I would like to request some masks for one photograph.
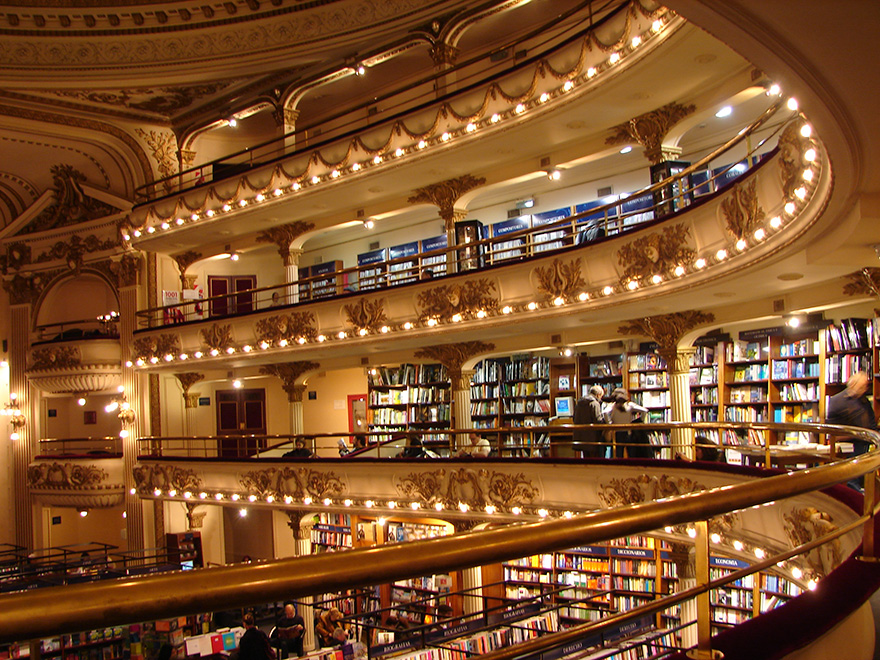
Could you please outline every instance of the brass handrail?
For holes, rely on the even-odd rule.
[[[54,587],[0,596],[0,643],[91,629],[98,621],[102,627],[202,612],[299,597],[454,570],[653,531],[667,526],[705,520],[717,515],[818,490],[880,469],[880,452],[873,452],[816,468],[615,509],[592,512],[583,515],[407,543],[347,551],[345,555],[325,554],[169,574],[67,586],[62,596]],[[815,425],[845,433],[876,446],[880,441],[880,433],[855,428]]]

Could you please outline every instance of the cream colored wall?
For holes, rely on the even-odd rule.
[[[120,421],[115,413],[107,413],[104,408],[113,399],[111,394],[87,396],[85,406],[80,407],[72,395],[42,399],[41,424],[42,438],[94,438],[117,437],[121,428]],[[84,420],[86,412],[95,412],[96,424],[85,424]],[[48,415],[50,410],[57,412],[54,417]]]
[[[223,518],[223,507],[208,504],[197,507],[196,513],[206,513],[201,527],[193,530],[200,532],[202,541],[203,559],[205,566],[216,565],[221,565],[225,563],[225,544]],[[185,505],[180,502],[165,502],[165,529],[167,533],[179,533],[189,531]]]
[[[296,541],[293,530],[289,527],[290,518],[282,511],[276,510],[272,510],[272,519],[274,542],[274,554],[275,558],[283,558],[296,556]]]
[[[243,507],[223,507],[224,525],[224,531],[226,543],[226,563],[233,563],[241,562],[245,556],[249,556],[254,561],[273,558],[274,546],[274,530],[271,510]],[[241,510],[247,510],[247,516],[240,516]]]
[[[306,392],[303,397],[303,433],[311,434],[348,431],[347,395],[352,394],[367,394],[367,378],[364,368],[320,372],[310,377],[306,384]],[[322,456],[338,456],[336,439],[319,439],[318,454]],[[309,390],[315,392],[315,399],[309,401],[308,394]]]
[[[57,547],[63,545],[80,544],[92,542],[105,543],[116,546],[121,550],[127,550],[127,542],[125,538],[125,520],[122,515],[124,510],[122,506],[104,509],[90,509],[88,515],[84,518],[79,515],[76,509],[65,507],[43,507],[43,518],[44,522],[43,543],[44,547]],[[59,524],[52,524],[52,519],[57,517],[61,519]]]
[[[40,325],[68,321],[92,320],[111,311],[119,311],[119,305],[116,295],[107,282],[94,275],[83,275],[77,278],[73,278],[60,282],[49,291],[41,302],[37,314],[36,324]]]

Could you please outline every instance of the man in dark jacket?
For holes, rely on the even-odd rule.
[[[574,424],[599,424],[604,422],[601,411],[602,406],[601,401],[604,391],[600,385],[593,385],[586,396],[578,400],[575,407],[573,420]],[[574,451],[581,451],[584,457],[605,457],[605,446],[602,442],[603,436],[602,429],[574,429],[572,437]]]
[[[830,397],[826,414],[826,423],[837,424],[876,430],[877,426],[876,418],[872,407],[865,396],[870,379],[866,373],[861,371],[854,374],[848,379],[846,389]],[[869,443],[853,437],[845,437],[852,443],[853,449],[851,453],[847,451],[848,456],[859,455],[868,451]],[[863,477],[850,482],[851,487],[863,488]]]

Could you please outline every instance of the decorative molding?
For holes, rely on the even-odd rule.
[[[115,249],[118,244],[116,240],[102,240],[94,235],[89,235],[84,239],[77,235],[73,235],[67,242],[61,241],[56,242],[50,249],[40,254],[34,259],[34,263],[43,263],[60,259],[65,259],[68,268],[78,275],[83,267],[85,253],[105,251]]]
[[[608,509],[631,505],[683,494],[706,490],[706,486],[687,477],[671,477],[665,474],[657,475],[651,475],[643,473],[635,477],[613,478],[607,483],[600,483],[597,494],[602,505]]]
[[[282,341],[290,342],[302,338],[309,341],[314,340],[317,336],[316,322],[314,313],[310,311],[297,312],[287,315],[276,315],[260,319],[256,323],[256,336],[259,341],[277,345]]]
[[[694,112],[697,107],[693,104],[685,106],[674,102],[631,119],[624,123],[614,127],[614,134],[606,139],[606,144],[613,145],[635,141],[644,147],[646,158],[654,165],[669,159],[668,154],[664,154],[663,140],[671,128],[677,123]]]
[[[321,365],[317,362],[305,361],[296,361],[292,362],[264,365],[259,368],[261,374],[274,376],[282,380],[283,384],[282,387],[287,394],[289,402],[301,401],[302,391],[301,386],[296,383],[296,380],[301,377],[304,373],[318,369]]]
[[[70,165],[58,164],[50,168],[53,178],[53,194],[55,202],[46,208],[17,233],[21,235],[53,229],[75,224],[118,213],[119,209],[114,208],[103,202],[87,196],[80,185],[86,181],[86,176]]]
[[[181,282],[183,288],[187,288],[186,283],[186,271],[190,265],[202,258],[202,254],[193,250],[189,250],[179,255],[172,257],[177,264],[180,275]]]
[[[314,526],[315,514],[310,511],[288,509],[284,511],[288,518],[287,524],[296,540],[307,540],[311,538],[311,532]]]
[[[495,344],[479,341],[457,343],[431,346],[415,351],[414,356],[433,360],[441,363],[446,367],[453,391],[469,387],[469,383],[462,382],[462,365],[474,356],[492,351],[495,347]]]
[[[783,195],[787,197],[793,197],[795,189],[799,187],[803,181],[802,177],[803,167],[802,155],[808,139],[803,137],[800,133],[800,122],[793,121],[784,128],[777,142],[779,153],[778,165],[780,169],[780,181]]]
[[[792,547],[808,543],[837,531],[838,527],[833,521],[832,516],[813,507],[791,509],[791,513],[783,514],[784,530],[791,543]],[[841,554],[840,539],[837,538],[812,550],[806,554],[806,559],[811,568],[820,575],[826,575],[841,563]]]
[[[342,307],[347,317],[347,321],[355,330],[366,332],[378,333],[382,326],[386,325],[388,321],[384,307],[384,303],[383,299],[378,299],[368,300],[365,298],[360,298],[356,303],[350,304],[346,304]]]
[[[161,334],[135,338],[132,343],[132,354],[135,360],[140,359],[149,361],[152,358],[160,359],[168,354],[177,355],[180,351],[180,338],[178,334],[170,333]]]
[[[567,301],[575,300],[580,293],[585,289],[586,285],[581,273],[581,261],[578,257],[565,264],[560,258],[555,258],[550,266],[546,267],[539,266],[535,268],[535,275],[538,281],[537,289],[548,300],[553,300],[561,297]]]
[[[6,266],[16,271],[20,270],[23,266],[28,265],[32,262],[31,250],[31,246],[26,243],[18,241],[7,246],[6,261]]]
[[[753,233],[754,229],[764,221],[765,213],[758,201],[755,178],[744,184],[737,182],[734,186],[730,194],[723,199],[720,206],[720,211],[728,229],[737,240],[744,239]]]
[[[177,154],[177,142],[173,132],[162,133],[152,130],[148,133],[139,127],[134,131],[147,145],[151,151],[161,178],[165,179],[164,186],[167,192],[171,192],[174,187],[174,181],[168,178],[177,173],[178,169]]]
[[[689,237],[689,229],[683,224],[662,227],[661,231],[641,236],[621,247],[618,252],[618,262],[623,269],[621,280],[624,284],[630,281],[646,280],[655,275],[661,275],[672,272],[676,266],[683,265],[693,260],[696,251],[686,245]]]
[[[207,511],[197,512],[194,510],[201,504],[185,502],[187,523],[188,529],[198,529],[202,528]]]
[[[843,294],[850,296],[872,295],[880,299],[880,268],[876,267],[865,267],[858,271],[851,273],[845,276],[851,280],[843,287]]]
[[[430,53],[435,66],[444,68],[453,66],[458,58],[460,51],[457,47],[447,43],[439,41],[432,46]]]
[[[418,293],[418,305],[421,309],[420,318],[423,322],[429,319],[435,319],[445,322],[451,322],[454,315],[461,315],[462,319],[475,318],[478,312],[489,314],[495,312],[498,308],[498,300],[495,282],[485,278],[469,279],[462,283],[443,285],[428,288]]]
[[[468,174],[427,186],[415,190],[413,195],[406,200],[410,204],[417,204],[426,203],[436,205],[439,209],[439,214],[444,221],[447,231],[451,229],[454,224],[455,204],[462,195],[475,188],[484,185],[487,180],[483,177],[477,177]]]
[[[93,464],[89,465],[69,462],[64,463],[54,462],[41,462],[27,467],[27,483],[30,488],[35,489],[78,490],[98,488],[109,476],[105,470]]]
[[[91,393],[106,392],[117,389],[122,381],[121,374],[122,370],[119,361],[111,364],[83,364],[73,367],[52,367],[47,371],[40,371],[28,370],[27,375],[28,383],[40,391],[47,394]]]
[[[188,396],[191,387],[205,378],[204,374],[195,372],[186,372],[184,373],[178,373],[174,374],[180,383],[183,390],[184,397]]]
[[[624,335],[648,336],[658,343],[662,351],[676,351],[679,342],[684,334],[696,327],[713,322],[715,318],[713,314],[690,310],[686,311],[641,318],[632,320],[628,325],[620,326],[618,332]]]
[[[500,511],[507,512],[513,507],[531,504],[539,497],[540,491],[533,481],[522,473],[510,474],[487,469],[459,468],[449,470],[442,468],[434,471],[414,472],[395,478],[395,488],[401,497],[419,502],[423,508],[431,508],[438,504],[452,510],[460,510],[463,503],[471,511],[484,511],[489,504]]]
[[[279,257],[280,256],[285,267],[292,265],[290,246],[296,238],[315,228],[314,223],[309,223],[302,221],[296,221],[289,224],[269,228],[257,235],[256,240],[258,242],[273,243],[277,245]]]
[[[140,273],[143,267],[143,258],[138,254],[130,252],[126,252],[118,261],[112,261],[110,265],[110,271],[116,276],[117,286],[120,288],[135,286],[138,284]]]
[[[194,490],[200,488],[203,482],[194,470],[179,467],[169,464],[144,464],[133,467],[134,486],[139,490],[150,490],[157,488],[165,490],[175,488],[182,493],[188,490]]]
[[[232,324],[222,325],[214,322],[210,328],[204,328],[200,330],[200,334],[209,350],[215,350],[222,351],[233,346],[232,331]]]
[[[272,468],[246,472],[240,479],[241,486],[263,499],[271,496],[277,501],[290,497],[300,500],[307,496],[317,499],[337,496],[347,492],[347,488],[342,479],[332,471],[323,472],[308,468]]]
[[[69,369],[81,366],[81,356],[78,346],[72,346],[60,345],[33,349],[31,356],[31,364],[28,371],[40,371]]]

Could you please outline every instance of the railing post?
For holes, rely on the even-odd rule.
[[[864,491],[864,499],[863,512],[868,518],[864,525],[863,531],[862,552],[860,559],[864,561],[877,562],[875,543],[875,520],[873,512],[877,502],[878,489],[877,488],[877,481],[878,473],[874,471],[865,476]]]
[[[709,591],[705,591],[696,597],[697,621],[697,647],[687,652],[687,657],[697,660],[713,660],[723,658],[722,652],[711,650],[711,612]],[[695,522],[696,535],[694,540],[695,548],[695,576],[697,585],[703,587],[710,583],[709,557],[708,522],[704,520]]]

